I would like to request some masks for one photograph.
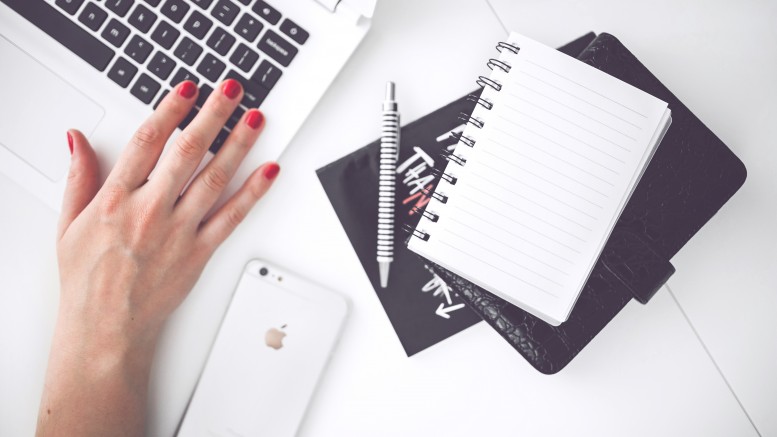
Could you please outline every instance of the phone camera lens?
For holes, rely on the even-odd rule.
[[[266,276],[268,273],[268,269],[264,267],[260,268],[259,272],[261,276]]]

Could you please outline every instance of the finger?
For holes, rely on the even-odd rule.
[[[195,178],[179,201],[178,207],[182,213],[200,220],[206,215],[233,177],[239,166],[257,139],[265,123],[265,117],[259,110],[253,109],[246,112],[234,129],[219,152]]]
[[[264,195],[272,185],[280,170],[278,163],[271,162],[263,165],[253,172],[239,190],[201,226],[199,235],[204,244],[213,250],[225,240],[245,218],[252,208]]]
[[[115,183],[130,191],[144,184],[157,163],[167,141],[182,120],[188,115],[196,100],[199,88],[191,81],[183,81],[174,88],[162,101],[157,108],[139,128],[123,151],[108,179],[109,183]]]
[[[161,160],[154,176],[149,183],[149,188],[168,195],[172,202],[176,201],[217,135],[239,103],[242,95],[242,87],[236,80],[228,79],[221,84],[220,88],[221,92],[212,92],[202,109],[192,121],[177,138],[172,148]]]
[[[71,163],[62,205],[58,230],[58,238],[62,237],[69,226],[91,201],[96,194],[100,187],[99,174],[99,167],[96,155],[88,141],[79,130],[71,130],[66,133],[71,153]]]

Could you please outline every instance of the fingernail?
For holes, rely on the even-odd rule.
[[[67,135],[68,145],[69,147],[70,153],[72,156],[74,149],[74,141],[72,136],[70,132],[68,130]]]
[[[267,180],[274,180],[277,176],[280,170],[280,166],[276,163],[271,163],[266,166],[264,171],[264,175]]]
[[[246,124],[253,129],[258,129],[261,125],[264,119],[263,113],[258,110],[251,110],[247,116],[245,120]]]
[[[222,90],[223,92],[228,98],[233,99],[237,97],[240,93],[242,88],[239,82],[233,79],[229,79],[223,83]]]
[[[179,87],[178,91],[179,95],[186,99],[190,99],[196,94],[197,90],[197,86],[193,82],[189,81],[184,81]]]

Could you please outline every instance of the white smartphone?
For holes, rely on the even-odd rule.
[[[178,432],[178,437],[207,436],[268,436],[279,437],[295,435],[330,355],[338,339],[347,314],[348,305],[344,297],[265,261],[253,260],[247,264],[235,291],[203,371]]]

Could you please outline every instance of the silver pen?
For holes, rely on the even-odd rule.
[[[380,283],[382,288],[387,288],[390,265],[393,259],[396,169],[398,158],[400,134],[400,118],[397,104],[395,100],[395,85],[392,81],[386,84],[386,96],[382,108],[381,137],[379,172],[378,228],[377,233],[377,260],[379,268]]]

